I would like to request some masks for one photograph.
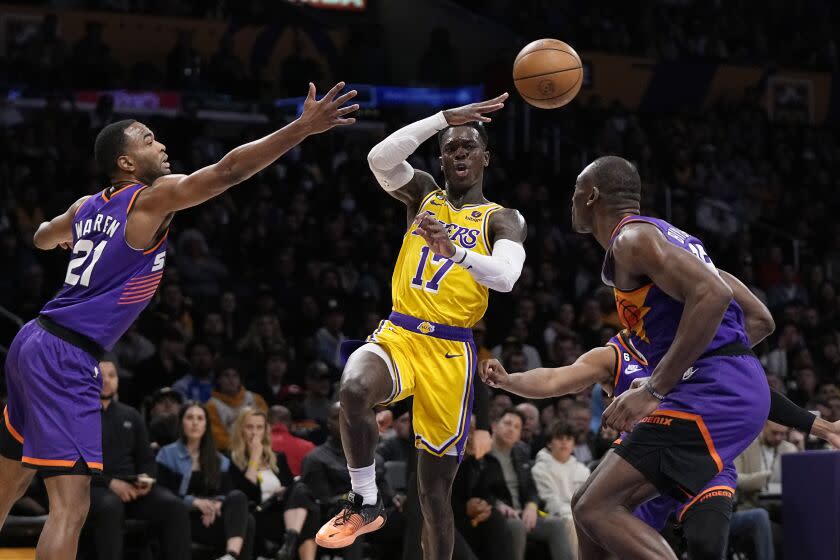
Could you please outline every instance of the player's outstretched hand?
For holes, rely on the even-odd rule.
[[[504,107],[504,102],[510,95],[506,92],[495,98],[443,111],[444,116],[449,125],[454,126],[476,121],[481,122],[491,122],[491,118],[484,115],[500,110]]]
[[[508,374],[500,362],[495,359],[488,359],[480,362],[479,367],[479,374],[482,381],[487,385],[494,388],[503,388],[505,385],[507,380]]]
[[[620,432],[625,431],[631,431],[636,422],[654,411],[661,402],[644,387],[630,389],[615,398],[602,415],[602,422]]]
[[[426,242],[435,255],[439,255],[446,258],[451,258],[455,253],[455,247],[443,225],[428,211],[417,216],[414,221],[415,227],[414,233],[420,235]]]
[[[345,87],[345,82],[341,81],[334,86],[320,100],[316,100],[316,89],[314,84],[310,82],[308,94],[304,102],[303,112],[299,119],[302,123],[306,125],[312,134],[318,134],[340,125],[347,125],[355,123],[355,118],[343,118],[347,115],[359,109],[359,104],[344,106],[345,103],[357,95],[357,90],[351,90],[339,96],[339,92]]]

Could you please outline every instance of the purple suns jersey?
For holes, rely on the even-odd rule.
[[[85,336],[109,350],[131,325],[153,297],[162,276],[165,263],[167,231],[152,249],[140,250],[130,247],[125,237],[127,216],[139,192],[147,186],[140,184],[132,184],[117,190],[109,196],[104,191],[87,199],[78,209],[73,221],[73,249],[62,289],[40,312],[60,325]]]
[[[602,281],[613,288],[619,317],[624,327],[630,330],[632,343],[649,361],[651,368],[656,366],[673,342],[684,308],[684,304],[672,298],[651,282],[631,291],[623,291],[614,286],[615,265],[610,247],[608,248],[602,271]],[[692,254],[717,274],[717,269],[706,252],[701,240],[659,219],[635,215],[624,217],[617,225],[610,239],[611,245],[623,226],[629,223],[638,222],[648,223],[658,228],[670,243]],[[733,343],[742,343],[746,348],[750,346],[746,335],[743,312],[739,305],[733,300],[730,304],[712,341],[703,354]]]
[[[628,331],[622,331],[607,341],[607,346],[612,347],[616,352],[617,359],[614,374],[612,397],[616,397],[628,390],[635,379],[649,376],[647,367],[648,363],[646,359],[634,346],[628,335]]]

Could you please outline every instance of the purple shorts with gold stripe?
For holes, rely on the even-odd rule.
[[[5,367],[8,398],[0,433],[0,454],[7,458],[20,461],[27,467],[62,472],[98,472],[102,470],[101,422],[101,404],[99,399],[102,382],[96,357],[46,331],[35,321],[30,321],[17,334],[8,352]]]

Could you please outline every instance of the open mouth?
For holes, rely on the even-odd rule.
[[[466,163],[460,162],[454,164],[454,168],[456,176],[460,177],[464,177],[468,174],[468,169]]]

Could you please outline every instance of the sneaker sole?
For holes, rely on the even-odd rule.
[[[349,546],[354,543],[357,538],[365,534],[373,532],[381,528],[385,522],[384,516],[380,515],[373,521],[363,526],[353,534],[343,537],[322,537],[319,531],[315,538],[316,544],[324,548],[333,549],[343,548]]]

